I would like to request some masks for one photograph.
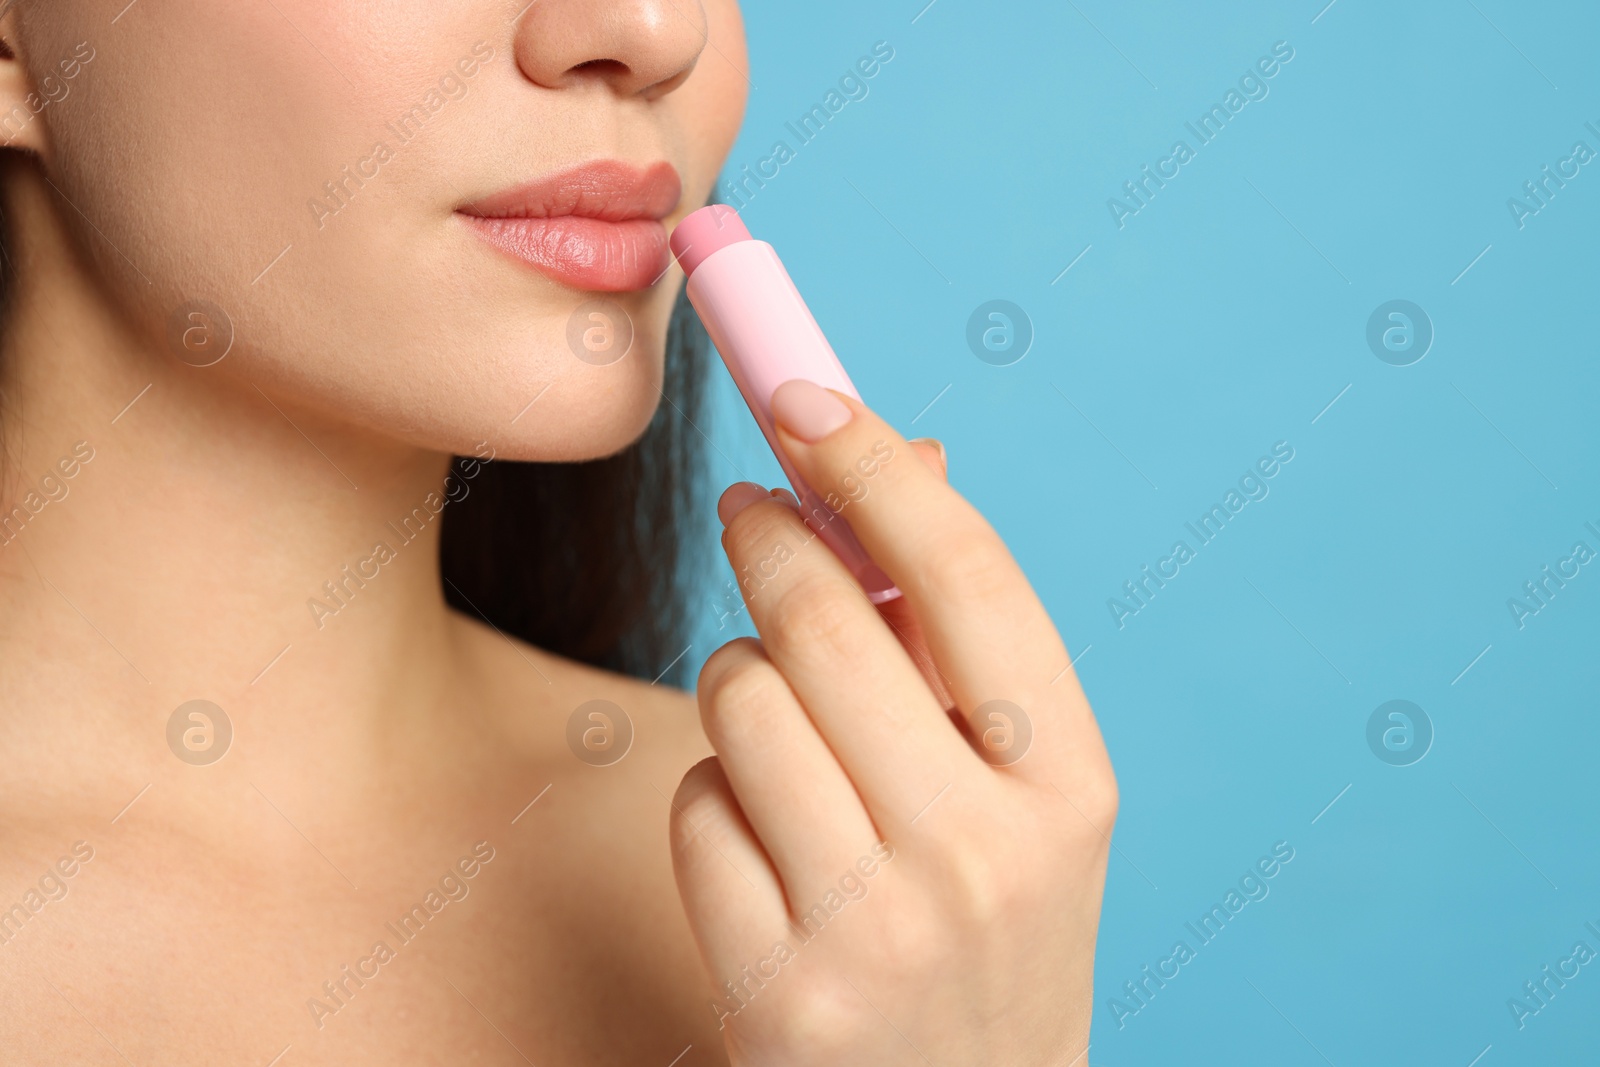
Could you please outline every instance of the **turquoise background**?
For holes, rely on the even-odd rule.
[[[1506,603],[1581,540],[1600,551],[1596,411],[1600,388],[1594,328],[1600,161],[1584,167],[1520,230],[1506,203],[1581,140],[1600,151],[1600,12],[1594,4],[1486,0],[1126,5],[1105,1],[748,4],[753,93],[730,175],[786,140],[796,154],[744,208],[750,228],[776,245],[868,402],[905,432],[947,442],[953,481],[1000,529],[1051,609],[1102,723],[1123,790],[1098,948],[1092,1064],[1550,1064],[1600,1062],[1600,961],[1586,966],[1519,1030],[1506,1002],[1583,940],[1600,952],[1600,804],[1595,804],[1600,563],[1589,564],[1519,629]],[[1168,548],[1280,440],[1295,458],[1120,630],[1106,603]],[[1120,230],[1106,204],[1186,130],[1280,40],[1295,56]],[[1295,858],[1120,1029],[1109,1000],[1161,959],[1254,863],[1286,840]],[[721,373],[709,432],[717,488],[743,476],[781,485],[781,474]],[[1368,316],[1392,298],[1420,304],[1436,332],[1426,358],[1402,368],[1379,360],[1366,342]],[[965,341],[969,314],[994,298],[1021,305],[1036,335],[1024,359],[1002,368],[978,359]],[[1435,733],[1425,757],[1406,767],[1382,762],[1367,743],[1368,717],[1393,698],[1421,706]],[[881,40],[896,55],[809,145],[786,130]],[[701,602],[691,665],[746,626],[723,617],[725,562]]]

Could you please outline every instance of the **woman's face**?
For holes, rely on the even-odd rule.
[[[248,390],[251,383],[303,407],[428,448],[469,451],[486,439],[505,457],[569,460],[610,454],[638,436],[658,403],[665,329],[681,277],[665,249],[665,232],[707,198],[743,115],[746,58],[737,0],[134,0],[18,0],[4,21],[32,100],[6,99],[5,135],[37,152],[94,291],[148,348],[182,372]],[[229,321],[235,341],[222,362],[197,370],[225,341]]]

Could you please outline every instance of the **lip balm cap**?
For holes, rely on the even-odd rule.
[[[753,239],[736,210],[726,205],[716,204],[699,209],[685,217],[674,230],[670,238],[670,247],[686,275],[691,275],[701,262],[717,251],[732,244]]]

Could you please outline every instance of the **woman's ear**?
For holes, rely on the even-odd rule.
[[[38,120],[40,114],[48,104],[48,99],[35,88],[23,61],[18,44],[18,16],[16,0],[0,0],[0,148],[13,148],[35,153],[41,152],[45,146],[44,127]]]

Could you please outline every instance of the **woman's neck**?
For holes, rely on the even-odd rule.
[[[20,272],[0,346],[5,401],[0,420],[5,449],[0,494],[0,734],[10,767],[52,765],[52,777],[102,767],[106,754],[161,752],[168,716],[185,701],[205,698],[227,711],[237,736],[253,736],[252,759],[297,759],[295,778],[306,778],[306,753],[337,753],[344,774],[413,725],[426,726],[455,680],[451,622],[440,591],[438,545],[449,456],[394,445],[303,408],[251,381],[240,360],[205,368],[188,366],[129,326],[91,284],[45,202],[13,184],[11,259]]]

